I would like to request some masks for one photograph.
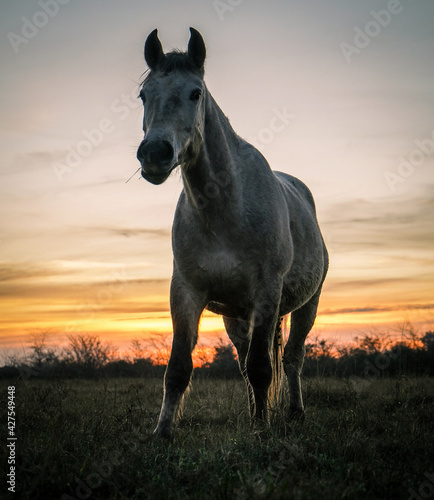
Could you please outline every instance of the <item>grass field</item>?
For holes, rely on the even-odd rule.
[[[427,378],[374,380],[364,384],[362,391],[355,391],[350,383],[336,379],[305,379],[303,383],[306,406],[305,422],[286,422],[284,404],[273,412],[270,429],[255,433],[250,429],[244,384],[237,380],[195,380],[186,401],[183,416],[178,425],[175,441],[171,444],[152,440],[152,431],[156,424],[162,395],[162,380],[130,379],[0,382],[1,422],[7,423],[6,405],[8,384],[16,386],[17,441],[16,498],[47,499],[148,499],[196,498],[201,499],[237,498],[350,499],[410,499],[413,491],[422,498],[434,498],[434,486],[425,475],[434,473],[434,380]],[[1,450],[2,485],[3,491],[7,470],[6,425],[2,424],[3,444]]]

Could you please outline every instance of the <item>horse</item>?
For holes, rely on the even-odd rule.
[[[205,43],[200,33],[191,27],[187,51],[164,52],[156,28],[145,41],[144,56],[149,69],[139,89],[144,109],[143,129],[144,135],[137,152],[142,177],[154,185],[162,184],[178,166],[184,185],[176,207],[172,231],[173,271],[170,288],[170,306],[173,328],[172,348],[164,378],[164,395],[155,435],[162,438],[173,439],[176,422],[184,394],[189,385],[193,369],[192,352],[197,341],[199,321],[205,309],[223,316],[226,331],[237,351],[239,367],[247,386],[251,418],[254,425],[268,425],[272,395],[278,394],[282,364],[289,383],[289,418],[302,417],[304,413],[300,377],[304,356],[304,342],[315,321],[321,289],[328,269],[328,254],[317,220],[313,197],[306,185],[292,175],[272,170],[261,153],[237,134],[204,83]],[[281,318],[291,312],[291,324],[287,343],[282,350]]]

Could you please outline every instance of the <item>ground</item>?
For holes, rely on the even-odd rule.
[[[162,381],[153,379],[119,379],[51,381],[36,380],[0,381],[1,422],[6,422],[7,386],[15,385],[17,451],[16,490],[19,498],[164,499],[192,498],[203,499],[235,498],[348,499],[408,499],[414,493],[424,498],[434,497],[434,474],[430,482],[429,475],[434,473],[434,380],[429,378],[371,380],[359,385],[342,379],[303,379],[306,413],[305,421],[288,422],[285,417],[286,404],[280,404],[272,413],[272,421],[269,430],[251,431],[243,382],[238,380],[194,380],[173,443],[160,442],[151,437],[156,423],[162,396]],[[7,449],[4,444],[1,449],[1,468],[7,472]]]

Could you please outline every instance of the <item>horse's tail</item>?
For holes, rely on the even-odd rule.
[[[282,367],[283,345],[282,322],[283,318],[279,318],[277,322],[273,340],[272,355],[272,381],[270,386],[268,400],[270,408],[271,407],[275,406],[279,400],[282,376]]]

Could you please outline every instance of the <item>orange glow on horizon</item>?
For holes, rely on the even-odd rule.
[[[139,280],[129,276],[123,271],[116,272],[124,278],[120,282],[106,281],[93,275],[89,282],[83,263],[74,267],[68,264],[68,269],[80,269],[81,281],[77,275],[63,275],[63,282],[58,275],[46,280],[44,275],[27,280],[18,276],[3,295],[0,318],[0,349],[22,349],[29,345],[32,333],[49,332],[50,344],[60,347],[67,343],[69,335],[87,334],[98,335],[104,341],[109,341],[121,352],[128,352],[132,339],[142,339],[145,343],[156,338],[164,339],[170,347],[172,332],[172,323],[169,308],[169,279]],[[359,290],[355,283],[352,294],[348,294],[348,284],[342,287],[336,277],[330,276],[326,280],[315,325],[310,335],[345,343],[373,329],[395,335],[399,335],[399,325],[410,321],[418,331],[432,330],[434,308],[431,304],[429,290],[420,287],[405,296],[393,294],[393,283],[376,289],[366,287]],[[198,358],[207,358],[200,349],[212,349],[219,338],[227,339],[222,318],[205,310],[200,322]],[[98,268],[103,276],[108,272],[101,264],[90,266],[94,274]]]
[[[155,351],[152,347],[152,342],[164,342],[165,346],[157,355],[167,361],[170,351],[172,328],[170,312],[161,306],[161,310],[140,313],[128,311],[128,305],[133,304],[133,310],[137,301],[121,302],[115,308],[111,307],[103,308],[81,317],[72,306],[64,303],[42,304],[37,300],[32,300],[24,308],[10,302],[3,303],[4,312],[0,321],[1,332],[0,339],[0,348],[9,349],[21,349],[30,345],[31,333],[48,332],[48,343],[52,346],[62,347],[66,345],[69,335],[88,334],[97,335],[104,341],[110,342],[122,355],[130,353],[131,339],[141,339],[144,344],[148,343],[150,352]],[[342,343],[350,342],[355,336],[362,336],[369,333],[372,329],[395,336],[399,335],[399,325],[408,320],[421,332],[430,330],[432,310],[421,305],[414,304],[413,310],[395,305],[384,305],[375,310],[352,307],[333,309],[330,306],[331,299],[326,298],[321,304],[315,325],[309,338],[317,336]],[[222,318],[206,311],[201,318],[198,345],[194,354],[194,364],[199,367],[205,362],[211,360],[214,346],[220,338],[227,339]]]

